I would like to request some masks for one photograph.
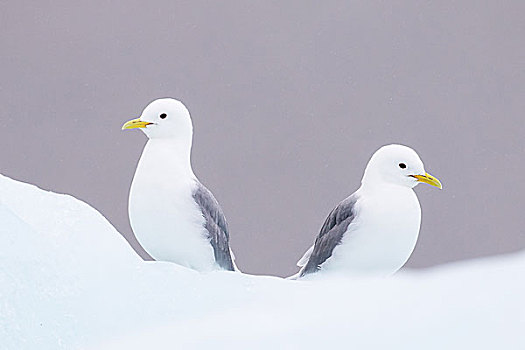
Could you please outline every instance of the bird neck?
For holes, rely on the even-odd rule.
[[[361,188],[368,190],[373,190],[373,188],[379,185],[383,185],[385,183],[380,175],[372,171],[371,171],[367,168],[361,182]]]
[[[162,139],[150,139],[147,143],[144,150],[142,160],[148,162],[149,169],[158,169],[158,171],[166,171],[170,174],[163,174],[168,176],[171,175],[195,177],[191,165],[191,140],[171,139],[166,138]]]
[[[368,178],[365,180],[364,178],[361,184],[360,191],[364,193],[371,194],[381,194],[395,192],[406,192],[410,191],[413,192],[412,188],[408,187],[404,185],[383,181],[379,181],[378,179],[373,179]]]

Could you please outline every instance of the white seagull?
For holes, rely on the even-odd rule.
[[[405,264],[414,250],[419,234],[421,219],[421,207],[413,189],[420,181],[442,189],[440,181],[425,171],[422,161],[413,149],[400,145],[387,145],[376,151],[367,165],[360,189],[337,205],[328,216],[313,246],[308,250],[297,264],[301,269],[299,273],[291,278],[302,277],[320,271],[343,273],[347,275],[388,276],[393,274]]]
[[[192,144],[193,128],[189,111],[180,101],[169,98],[154,100],[144,110],[139,118],[129,121],[123,125],[122,130],[140,128],[149,139],[143,151],[131,186],[129,198],[129,217],[132,228],[139,242],[155,260],[173,262],[199,271],[228,270],[236,270],[230,249],[228,226],[222,210],[217,201],[209,190],[199,182],[192,170],[190,158]]]

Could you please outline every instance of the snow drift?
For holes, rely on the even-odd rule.
[[[191,348],[286,349],[352,348],[357,349],[525,349],[525,254],[519,254],[455,264],[418,272],[405,272],[386,280],[352,280],[334,277],[307,281],[287,281],[279,278],[251,276],[227,272],[200,274],[169,263],[143,262],[105,218],[88,205],[69,196],[55,194],[0,176],[0,349],[187,349]]]

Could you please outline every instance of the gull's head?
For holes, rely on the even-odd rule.
[[[123,125],[122,130],[139,128],[147,135],[149,139],[166,138],[184,138],[191,137],[193,132],[192,124],[189,112],[182,102],[171,98],[158,99],[150,103],[143,111],[140,117],[129,121]]]
[[[423,163],[417,153],[409,147],[401,145],[390,145],[384,146],[374,153],[368,164],[363,177],[363,184],[367,184],[371,185],[384,183],[405,186],[411,188],[415,187],[419,183],[426,183],[442,189],[442,186],[439,180],[426,172]]]

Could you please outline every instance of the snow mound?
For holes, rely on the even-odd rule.
[[[169,263],[143,262],[105,218],[90,206],[69,196],[55,194],[0,176],[0,343],[2,349],[208,349],[308,349],[331,348],[380,349],[525,349],[525,309],[524,254],[461,263],[419,272],[406,272],[386,280],[352,280],[334,277],[308,281],[289,281],[278,278],[252,276],[228,272],[201,274]]]

